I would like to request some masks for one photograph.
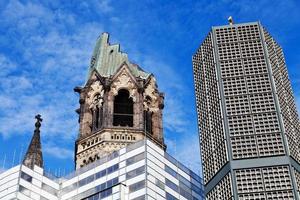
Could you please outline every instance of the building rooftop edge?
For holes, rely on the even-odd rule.
[[[54,175],[45,171],[45,169],[40,167],[41,166],[35,166],[30,170],[41,169],[37,171],[43,171],[43,175],[53,181],[59,182],[63,180],[68,180],[76,176],[78,176],[102,164],[103,164],[102,160],[107,158],[112,157],[112,155],[125,149],[130,149],[130,151],[140,147],[142,146],[146,146],[147,143],[150,143],[160,148],[157,144],[148,139],[144,140],[141,140],[128,146],[121,149],[113,153],[108,155],[97,161],[87,165],[86,166],[73,171],[69,174],[65,175],[66,176],[57,177]],[[202,182],[202,177],[198,174],[179,161],[168,153],[164,151],[164,155],[166,159],[176,166],[184,171],[188,174],[190,175],[197,176]],[[0,177],[1,179],[1,175],[9,171],[18,167],[20,168],[23,166],[27,167],[27,166],[21,163],[20,164],[12,167],[0,173]],[[110,160],[106,160],[104,163],[110,161]],[[114,159],[115,158],[114,156],[111,160]]]
[[[261,23],[259,21],[255,21],[253,22],[237,23],[230,25],[231,24],[216,26],[212,26],[212,30],[231,27],[236,27],[248,25],[257,25]]]

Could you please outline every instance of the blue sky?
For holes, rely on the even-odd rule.
[[[106,0],[72,1],[21,1],[16,0],[8,1],[0,0],[0,7],[0,159],[0,172],[2,167],[8,168],[20,160],[20,154],[25,152],[33,132],[35,114],[40,113],[44,119],[42,126],[42,143],[46,168],[54,173],[67,173],[74,169],[73,159],[74,142],[78,133],[77,115],[74,111],[78,106],[78,97],[73,91],[73,87],[83,85],[96,39],[103,32],[110,32],[111,43],[120,43],[123,52],[127,52],[131,61],[140,65],[144,70],[154,73],[157,79],[160,90],[165,92],[164,131],[169,153],[197,172],[201,169],[200,162],[192,72],[191,57],[209,31],[211,26],[227,24],[227,19],[231,14],[237,23],[241,22],[260,21],[274,37],[284,49],[286,59],[298,106],[300,102],[300,70],[300,33],[300,1],[292,0],[262,0],[258,1],[232,0],[213,1],[209,0],[193,1],[181,0],[165,1],[153,0],[135,1],[131,0],[117,1]]]

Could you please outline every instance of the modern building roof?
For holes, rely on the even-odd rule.
[[[0,199],[19,199],[26,200],[39,199],[46,200],[48,199],[55,200],[110,199],[130,200],[157,199],[192,199],[199,200],[203,199],[203,192],[202,179],[189,169],[173,158],[158,146],[149,140],[142,140],[138,142],[121,149],[86,166],[81,168],[66,176],[60,178],[56,178],[46,173],[44,169],[36,166],[31,169],[24,165],[19,165],[8,170],[0,174]]]

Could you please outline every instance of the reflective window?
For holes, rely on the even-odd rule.
[[[108,181],[107,180],[106,187],[107,188],[112,187],[114,185],[118,184],[118,177],[113,179],[112,179]]]
[[[142,166],[136,169],[126,173],[126,179],[129,179],[139,175],[145,172],[145,166]]]
[[[99,196],[100,196],[100,199],[110,196],[112,193],[112,188],[110,188],[106,190],[102,192],[101,192]]]
[[[192,190],[201,196],[203,195],[203,191],[198,187],[194,184],[192,184]]]
[[[165,171],[174,177],[177,178],[177,172],[171,168],[166,165],[165,166]]]
[[[166,179],[166,185],[170,188],[177,192],[178,192],[178,186],[174,183],[172,182],[168,179]]]
[[[145,187],[145,180],[141,181],[140,181],[136,183],[129,186],[129,190],[130,194],[132,192],[134,192],[141,189]]]
[[[144,195],[137,197],[131,200],[145,200],[145,195]]]
[[[77,189],[77,183],[78,182],[74,183],[73,184],[68,186],[64,188],[63,187],[62,194],[62,195],[67,193],[73,190]]]
[[[103,177],[106,175],[106,170],[106,169],[99,172],[96,173],[96,179]]]
[[[178,173],[179,179],[179,181],[186,185],[187,187],[191,188],[191,184],[190,181],[185,178],[179,174]]]
[[[21,178],[29,182],[32,182],[32,177],[24,172],[21,172]]]
[[[170,194],[171,193],[166,192],[166,200],[179,200],[177,198]]]
[[[19,191],[25,195],[28,196],[30,196],[31,191],[28,189],[22,186],[19,186]]]
[[[101,184],[102,185],[98,185],[96,188],[96,191],[102,191],[108,188],[110,188],[115,185],[119,183],[118,178],[118,177],[115,178],[110,180],[106,182]]]
[[[83,199],[84,200],[99,200],[107,197],[111,195],[112,195],[112,188],[110,188],[108,189],[103,191],[99,193],[93,195],[87,198]]]
[[[51,194],[55,195],[56,197],[57,193],[57,190],[50,186],[44,183],[42,183],[42,189],[50,193]]]
[[[107,156],[107,161],[111,160],[119,156],[119,152],[118,151],[114,151],[114,152]]]
[[[80,187],[94,181],[94,177],[96,176],[92,175],[90,176],[89,176],[79,181],[79,187]]]
[[[113,173],[114,172],[118,170],[119,168],[119,164],[116,164],[108,168],[107,169],[107,174]]]
[[[181,195],[186,198],[188,199],[192,199],[193,198],[191,194],[191,190],[190,192],[189,188],[183,188],[181,185],[179,189],[181,190],[179,191],[180,195]]]
[[[156,187],[157,185],[160,189],[164,190],[165,188],[165,184],[161,181],[157,179],[155,181]]]
[[[79,185],[78,186],[80,187],[92,182],[96,179],[103,177],[116,171],[119,169],[119,164],[116,164],[112,166],[99,172],[94,175],[89,176],[83,179],[78,182]]]
[[[126,162],[126,164],[127,166],[137,162],[144,159],[145,155],[144,153],[144,152],[137,155],[127,159]]]

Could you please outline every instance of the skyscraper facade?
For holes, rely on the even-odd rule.
[[[206,199],[299,199],[300,175],[300,157],[299,150],[300,134],[299,119],[282,49],[279,45],[263,26],[258,21],[253,23],[233,24],[222,26],[213,27],[193,57],[193,65],[196,100],[204,177]]]

